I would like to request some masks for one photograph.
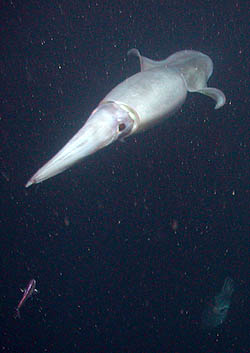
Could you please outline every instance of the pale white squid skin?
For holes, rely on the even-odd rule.
[[[62,172],[85,157],[94,153],[98,150],[108,145],[118,138],[122,138],[123,134],[129,133],[133,126],[134,122],[129,115],[128,112],[121,108],[116,103],[105,103],[98,106],[92,113],[86,123],[62,149],[49,161],[33,175],[31,179],[27,182],[26,187],[36,183],[39,183]]]
[[[208,56],[196,51],[186,50],[178,52],[161,61],[155,61],[141,56],[137,49],[133,49],[128,52],[139,57],[141,67],[141,71],[122,82],[112,89],[93,112],[85,124],[67,144],[49,161],[33,175],[26,185],[28,187],[33,184],[41,182],[62,172],[85,157],[92,154],[115,141],[152,127],[175,113],[184,103],[188,92],[197,92],[209,96],[216,101],[215,110],[225,105],[225,97],[222,91],[215,88],[207,88],[207,82],[213,71],[213,62]]]

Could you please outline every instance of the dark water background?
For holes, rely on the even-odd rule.
[[[249,352],[249,197],[249,151],[249,15],[247,1],[99,1],[11,1],[1,3],[1,40],[0,181],[0,226],[0,318],[1,352],[21,353],[50,352]],[[216,112],[211,98],[190,93],[182,110],[161,126],[129,139],[123,144],[117,143],[95,154],[70,170],[37,186],[25,190],[24,185],[32,174],[58,150],[83,124],[94,108],[110,89],[140,69],[137,60],[126,56],[127,51],[135,46],[148,58],[163,59],[180,49],[200,50],[212,58],[215,71],[208,84],[224,91],[228,103]],[[232,277],[237,284],[227,321],[211,333],[200,329],[201,314],[205,304],[221,287],[226,276]],[[36,278],[39,293],[21,309],[21,320],[13,320],[13,311],[21,296],[20,287],[24,287],[31,278]]]

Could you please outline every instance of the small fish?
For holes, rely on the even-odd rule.
[[[31,280],[30,280],[27,287],[25,288],[24,293],[22,298],[18,304],[17,308],[15,309],[15,313],[14,317],[16,318],[20,318],[20,309],[24,303],[25,303],[27,299],[31,297],[33,293],[36,293],[37,291],[35,287],[36,287],[36,281],[37,280],[33,279]]]
[[[203,328],[211,329],[216,327],[222,324],[225,320],[227,316],[230,306],[231,302],[231,298],[234,291],[234,282],[231,278],[227,277],[224,282],[223,286],[220,292],[216,295],[214,297],[206,306],[203,312],[202,317],[202,324]]]

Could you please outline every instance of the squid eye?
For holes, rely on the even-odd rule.
[[[123,131],[126,127],[127,126],[123,123],[118,125],[120,126],[118,127],[119,131]]]

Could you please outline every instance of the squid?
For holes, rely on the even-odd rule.
[[[150,128],[158,124],[171,116],[178,111],[185,102],[188,92],[206,95],[215,101],[215,109],[221,108],[225,103],[226,99],[224,93],[216,88],[207,87],[207,82],[213,71],[213,63],[210,57],[198,51],[190,50],[183,50],[175,53],[164,60],[154,61],[141,55],[137,49],[131,49],[127,54],[137,56],[140,63],[140,71],[117,85],[104,97],[83,126],[69,141],[66,145],[28,180],[25,187],[42,182],[61,173],[88,156],[118,140],[123,140],[132,135]]]

